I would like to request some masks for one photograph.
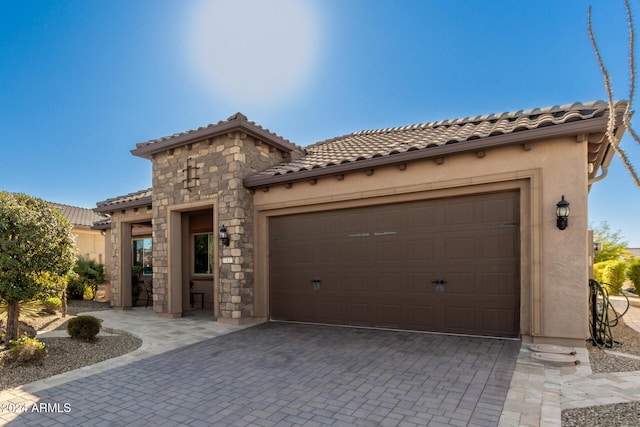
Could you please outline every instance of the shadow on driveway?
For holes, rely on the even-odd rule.
[[[241,426],[245,425],[276,426],[362,425],[379,426],[469,425],[497,426],[521,345],[519,341],[286,323],[267,323],[161,354],[124,366],[44,390],[35,394],[51,411],[23,413],[8,425],[84,425]]]

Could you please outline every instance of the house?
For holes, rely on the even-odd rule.
[[[95,261],[102,264],[105,264],[105,238],[103,233],[99,230],[92,228],[97,221],[108,221],[108,216],[97,213],[90,209],[50,202],[51,205],[60,211],[65,218],[72,224],[72,232],[76,238],[76,250],[78,255]]]
[[[202,307],[220,322],[237,323],[252,321],[279,320],[391,328],[488,336],[520,337],[529,341],[584,345],[587,329],[587,287],[593,244],[587,229],[587,198],[592,185],[605,177],[614,152],[604,135],[611,115],[607,103],[599,101],[351,133],[302,148],[237,114],[215,124],[138,144],[131,152],[152,162],[152,188],[97,203],[96,212],[111,215],[110,225],[112,305],[124,309],[131,307],[131,267],[139,264],[153,275],[153,308],[160,317],[180,317]],[[618,101],[612,118],[617,136],[623,133],[621,115],[628,104]],[[563,227],[556,213],[561,200],[571,203],[567,226]]]

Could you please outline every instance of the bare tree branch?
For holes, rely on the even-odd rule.
[[[620,142],[615,133],[615,128],[616,116],[614,98],[609,73],[604,64],[594,34],[591,15],[592,8],[588,7],[588,29],[589,35],[596,57],[598,63],[604,79],[604,83],[607,94],[609,109],[609,116],[606,136],[609,144],[620,158],[630,174],[636,186],[640,188],[640,179],[627,154],[620,146]],[[630,83],[629,99],[625,110],[622,115],[623,123],[631,136],[640,144],[640,138],[631,126],[630,120],[632,113],[632,106],[635,89],[635,57],[634,53],[635,35],[631,9],[628,0],[624,0],[626,8],[629,28],[629,39]]]

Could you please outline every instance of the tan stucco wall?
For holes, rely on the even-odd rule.
[[[588,144],[576,142],[575,137],[533,143],[525,148],[519,145],[488,150],[482,155],[466,153],[446,157],[440,165],[435,160],[424,160],[408,163],[404,170],[396,166],[387,166],[376,169],[372,175],[361,172],[349,173],[340,178],[330,177],[295,183],[289,188],[284,185],[273,186],[267,191],[257,190],[254,195],[256,221],[255,234],[256,267],[254,289],[257,317],[268,317],[268,217],[304,212],[472,194],[513,189],[520,189],[521,211],[521,330],[523,337],[542,342],[562,342],[583,345],[587,332],[587,200],[588,190],[586,152]],[[555,206],[563,194],[571,204],[569,227],[562,232],[556,228]]]
[[[93,230],[74,227],[73,232],[76,237],[76,242],[77,254],[81,256],[104,264],[105,262],[105,239],[100,230]]]

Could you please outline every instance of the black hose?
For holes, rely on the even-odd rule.
[[[602,284],[592,278],[589,282],[590,293],[589,304],[590,319],[589,326],[592,344],[601,348],[612,348],[616,342],[612,339],[611,327],[615,327],[624,314],[628,311],[630,305],[629,300],[625,294],[617,287],[608,283],[604,283],[606,286],[618,291],[625,297],[627,304],[626,308],[622,313],[618,313],[610,303],[607,289]],[[609,308],[614,315],[614,318],[610,320],[609,313]]]

